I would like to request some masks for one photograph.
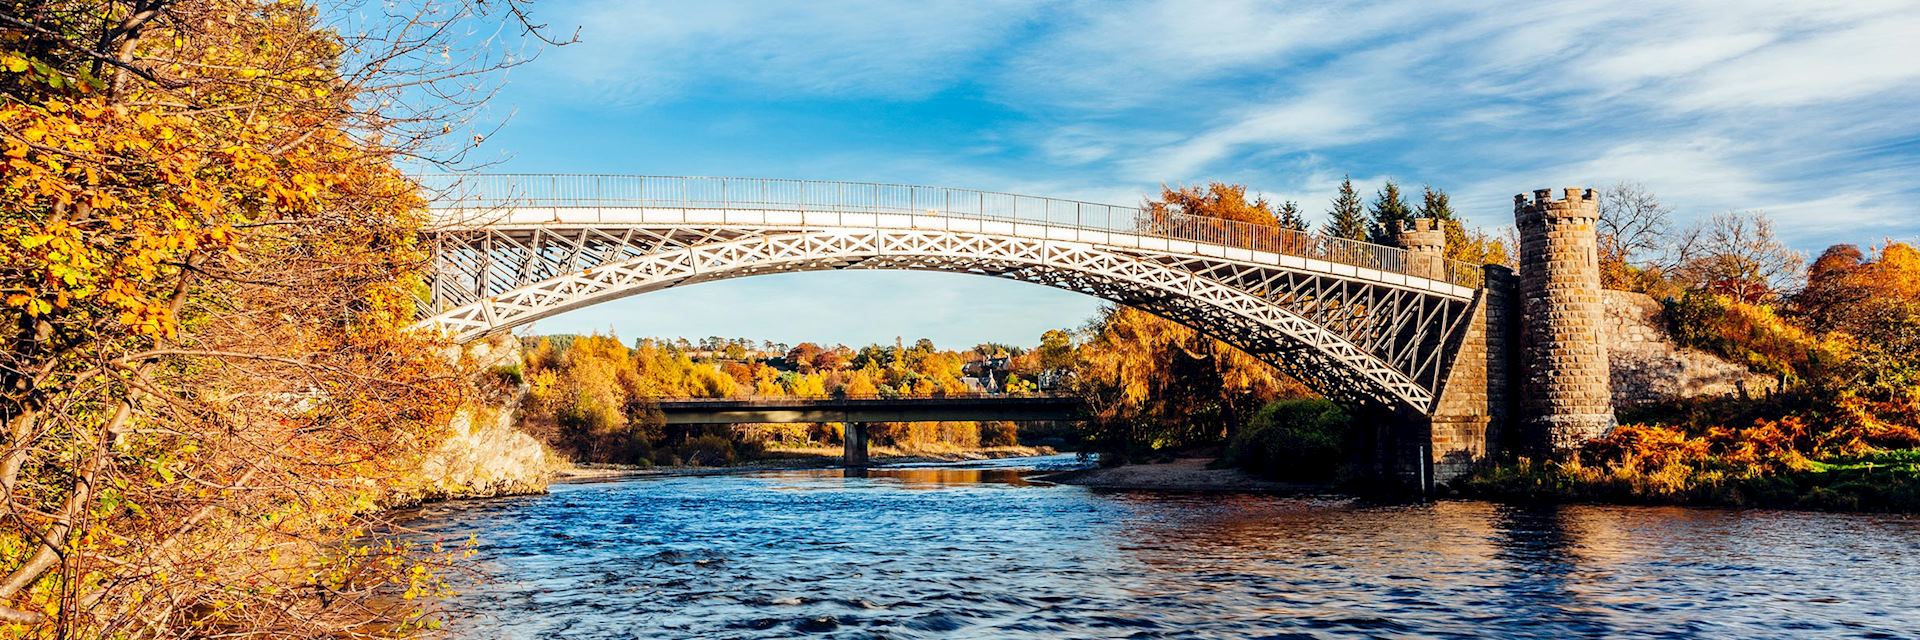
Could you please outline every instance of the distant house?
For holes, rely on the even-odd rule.
[[[991,357],[964,363],[962,367],[963,381],[971,390],[978,388],[979,392],[996,393],[1004,391],[1004,385],[1007,378],[1010,359],[1005,357]]]
[[[970,377],[986,377],[991,371],[1002,375],[1007,371],[1010,364],[1010,359],[1006,357],[990,357],[965,363],[963,367],[963,374]]]

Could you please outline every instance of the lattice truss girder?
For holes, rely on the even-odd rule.
[[[848,268],[921,270],[991,275],[1075,291],[1150,311],[1237,346],[1335,399],[1404,405],[1425,412],[1444,380],[1444,345],[1466,316],[1469,301],[1385,282],[1217,258],[1003,235],[888,228],[777,229],[721,226],[596,227],[555,225],[437,232],[431,238],[436,254],[423,324],[438,327],[463,341],[498,332],[550,315],[611,299],[690,283],[768,273]]]

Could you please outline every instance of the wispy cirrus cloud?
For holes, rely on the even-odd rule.
[[[802,4],[738,1],[683,4],[589,1],[562,5],[557,23],[580,22],[586,42],[542,60],[557,71],[534,83],[578,83],[606,104],[653,104],[681,119],[706,104],[725,104],[728,114],[652,136],[698,135],[808,137],[780,114],[797,101],[832,100],[843,129],[822,128],[821,136],[856,130],[898,143],[865,149],[818,142],[831,152],[794,157],[792,175],[875,167],[867,177],[915,181],[961,178],[990,189],[1024,185],[1086,193],[1144,192],[1161,183],[1225,178],[1312,202],[1329,175],[1359,174],[1453,187],[1460,202],[1484,203],[1496,220],[1507,196],[1543,182],[1641,180],[1692,212],[1757,207],[1788,213],[1863,202],[1888,189],[1878,178],[1914,153],[1860,151],[1920,137],[1920,120],[1907,105],[1920,96],[1920,4],[1874,0],[1827,5],[1781,0],[1578,3],[1524,3],[1483,0],[1392,1],[1381,3],[1152,0],[1090,3],[833,1]],[[869,100],[894,105],[869,112],[844,106]],[[765,149],[736,150],[765,165]]]
[[[1829,243],[1920,238],[1920,64],[1920,4],[1910,0],[1679,0],[1594,3],[1503,0],[1118,1],[878,0],[644,2],[617,0],[542,0],[539,19],[561,30],[580,24],[583,43],[554,50],[517,74],[503,101],[521,114],[493,144],[513,151],[512,170],[775,176],[947,184],[1132,205],[1165,184],[1228,180],[1319,214],[1347,175],[1369,196],[1387,179],[1448,188],[1465,216],[1487,227],[1510,223],[1512,194],[1540,187],[1642,181],[1679,210],[1682,221],[1730,209],[1768,210],[1788,239],[1810,253]],[[587,330],[617,325],[623,335],[765,333],[741,308],[813,309],[821,298],[835,301],[767,337],[862,342],[925,334],[943,343],[1030,342],[1041,328],[1076,323],[1098,303],[1082,296],[994,280],[907,274],[838,275],[705,285],[585,310],[542,329]]]

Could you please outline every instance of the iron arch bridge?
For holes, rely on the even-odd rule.
[[[1339,401],[1431,411],[1450,364],[1446,344],[1464,328],[1483,276],[1479,266],[1461,263],[1415,264],[1402,249],[1256,225],[1126,207],[972,190],[888,184],[733,178],[521,174],[426,176],[435,222],[425,237],[433,256],[419,323],[465,342],[598,302],[689,284],[764,274],[847,269],[922,270],[991,276],[1062,288],[1151,312],[1236,346]]]

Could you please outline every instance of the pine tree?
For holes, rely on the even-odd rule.
[[[1413,216],[1412,211],[1396,183],[1390,180],[1377,193],[1376,198],[1370,208],[1371,220],[1368,229],[1370,240],[1376,244],[1393,245],[1400,230],[1404,229]]]
[[[1344,179],[1337,196],[1333,201],[1333,206],[1329,213],[1329,221],[1324,228],[1324,233],[1329,236],[1354,240],[1367,240],[1367,231],[1365,217],[1361,202],[1349,176]]]
[[[1287,229],[1298,231],[1306,231],[1309,227],[1301,212],[1297,202],[1288,200],[1282,203],[1278,212],[1278,226]]]
[[[1450,205],[1449,195],[1443,190],[1428,185],[1424,187],[1423,202],[1417,213],[1418,217],[1432,219],[1442,228],[1446,235],[1446,254],[1451,257],[1463,250],[1468,241],[1463,219],[1459,219]]]

